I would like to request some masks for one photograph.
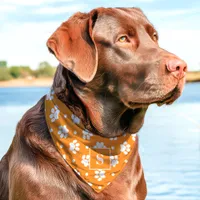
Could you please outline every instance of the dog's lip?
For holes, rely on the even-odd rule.
[[[149,102],[128,102],[128,104],[130,107],[135,109],[136,108],[148,107],[149,105],[154,104],[158,104],[156,105],[161,106],[165,104],[169,104],[174,101],[174,97],[177,92],[177,91],[178,90],[176,86],[173,90],[163,97],[158,100]]]

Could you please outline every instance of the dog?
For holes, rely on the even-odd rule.
[[[60,64],[57,69],[52,87],[58,99],[68,107],[74,115],[78,116],[84,125],[90,132],[105,138],[119,137],[124,133],[137,133],[143,125],[145,114],[150,104],[172,104],[182,93],[185,81],[185,74],[187,70],[187,64],[175,55],[159,47],[157,31],[144,14],[139,8],[102,8],[95,9],[88,13],[76,13],[60,26],[47,41],[48,50],[56,56]],[[142,200],[146,198],[147,190],[143,171],[138,152],[138,139],[137,137],[129,161],[117,177],[102,191],[97,193],[77,175],[62,157],[56,148],[47,125],[45,117],[45,95],[36,105],[26,112],[18,124],[12,144],[0,163],[0,200],[53,200],[57,199],[62,200]]]

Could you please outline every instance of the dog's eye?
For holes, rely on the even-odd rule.
[[[158,35],[155,31],[153,35],[153,40],[156,41],[158,40]]]
[[[129,40],[127,36],[121,36],[118,40],[119,42],[124,43],[129,42]]]

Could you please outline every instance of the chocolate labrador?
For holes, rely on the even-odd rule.
[[[123,132],[134,133],[139,131],[143,124],[145,115],[149,105],[155,103],[159,105],[173,103],[180,95],[183,89],[187,67],[186,63],[175,55],[159,47],[158,40],[158,33],[140,9],[136,8],[97,8],[88,13],[77,13],[62,24],[48,40],[47,45],[50,51],[56,56],[60,63],[56,72],[52,88],[59,99],[77,116],[81,119],[85,127],[91,132],[108,138],[120,136]],[[74,172],[64,160],[55,147],[46,124],[44,105],[45,96],[35,106],[28,110],[18,124],[16,134],[8,151],[0,163],[0,200],[7,200],[87,200],[141,200],[145,199],[147,192],[143,171],[138,152],[138,137],[133,151],[126,166],[110,185],[98,194],[78,176]]]

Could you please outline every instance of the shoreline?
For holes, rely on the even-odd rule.
[[[20,79],[14,79],[7,81],[0,81],[0,88],[23,87],[51,87],[51,86],[53,82],[53,77],[51,78],[38,78],[26,79],[28,78]],[[196,82],[200,82],[200,72],[194,73],[196,72],[188,72],[186,76],[186,82],[189,83]]]
[[[31,79],[14,79],[7,81],[0,81],[0,88],[23,87],[49,87],[51,86],[53,82],[53,78],[35,78]]]
[[[186,77],[186,81],[189,82],[200,82],[200,71],[189,71],[191,72],[187,72]]]

